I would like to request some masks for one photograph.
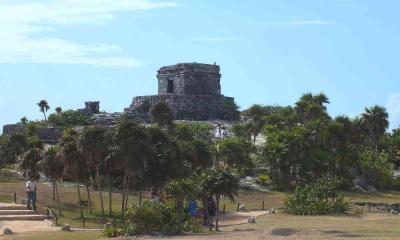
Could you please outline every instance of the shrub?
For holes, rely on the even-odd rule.
[[[115,237],[122,235],[123,235],[122,232],[123,234],[123,229],[120,228],[115,226],[111,226],[109,227],[105,227],[107,228],[103,229],[103,235],[104,235],[110,238]]]
[[[258,184],[265,186],[270,185],[271,181],[270,177],[267,175],[261,175],[257,177],[256,182]]]
[[[284,211],[291,214],[300,215],[322,215],[344,213],[350,210],[350,203],[344,200],[344,196],[338,192],[338,188],[340,184],[339,180],[335,178],[322,178],[313,183],[302,186],[297,187],[293,193],[288,196],[284,204],[285,206]]]
[[[126,225],[121,229],[124,229],[124,234],[129,235],[145,234],[164,233],[171,233],[195,231],[200,231],[197,223],[186,211],[180,223],[177,213],[176,205],[174,203],[170,202],[159,204],[157,204],[146,201],[142,206],[133,205],[132,207],[127,210],[126,219]]]

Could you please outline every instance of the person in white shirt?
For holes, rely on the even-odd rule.
[[[221,139],[223,139],[227,136],[227,132],[225,127],[223,127],[221,131]]]
[[[218,124],[216,129],[215,138],[221,139],[222,137],[221,127],[220,124]]]
[[[37,184],[34,178],[35,177],[30,177],[29,181],[26,182],[26,187],[28,202],[27,200],[27,205],[28,209],[32,209],[30,207],[30,202],[32,202],[32,207],[36,212],[36,196]]]

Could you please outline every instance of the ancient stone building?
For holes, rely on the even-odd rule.
[[[86,102],[85,103],[85,108],[83,109],[77,109],[83,114],[89,116],[94,114],[98,114],[99,112],[100,106],[100,102],[98,101],[88,101]]]
[[[203,64],[197,63],[181,63],[174,65],[160,68],[157,75],[158,81],[158,95],[146,96],[139,96],[134,98],[130,107],[125,109],[125,113],[129,114],[137,110],[144,110],[149,111],[151,107],[160,102],[164,102],[168,104],[173,112],[177,120],[202,120],[223,119],[226,105],[234,105],[234,98],[223,96],[221,92],[220,77],[221,79],[220,68],[218,65]],[[230,120],[237,120],[235,119],[227,119]]]

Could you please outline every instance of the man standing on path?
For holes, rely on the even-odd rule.
[[[32,200],[32,207],[36,212],[36,206],[35,204],[36,200],[36,196],[37,184],[34,177],[32,175],[29,180],[29,181],[26,182],[27,198],[28,198],[27,205],[28,209],[32,209],[30,207],[30,203]]]

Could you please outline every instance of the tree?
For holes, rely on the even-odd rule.
[[[385,108],[377,105],[369,108],[366,108],[364,113],[362,115],[363,124],[365,125],[366,129],[368,129],[369,134],[371,137],[371,141],[374,145],[377,154],[378,150],[378,144],[379,140],[383,135],[387,129],[389,125],[388,116],[388,114]]]
[[[169,182],[164,186],[163,191],[163,192],[167,194],[167,196],[171,196],[175,201],[176,206],[177,210],[178,222],[179,223],[176,227],[176,232],[179,233],[180,228],[180,224],[184,223],[183,222],[184,208],[184,202],[190,198],[194,197],[197,194],[195,194],[197,187],[192,179],[181,179],[179,180],[173,180]]]
[[[88,166],[95,168],[97,186],[97,190],[98,190],[101,207],[102,218],[105,218],[103,201],[101,185],[101,171],[106,158],[108,154],[109,147],[106,143],[106,129],[101,126],[91,126],[84,130],[80,140],[80,146],[81,150],[86,157],[88,162]]]
[[[110,153],[110,158],[119,161],[117,165],[123,173],[123,197],[121,209],[121,213],[122,217],[124,217],[129,190],[130,183],[135,177],[139,177],[143,172],[144,165],[144,161],[147,153],[146,146],[146,136],[144,128],[134,121],[126,119],[122,119],[118,124],[114,132],[112,149]]]
[[[45,174],[45,175],[51,178],[56,191],[58,207],[58,212],[60,216],[62,215],[61,208],[60,196],[59,195],[57,183],[58,179],[62,178],[64,169],[64,164],[61,157],[60,156],[59,151],[60,151],[59,147],[55,146],[52,146],[45,150],[42,160],[38,163]]]
[[[59,115],[53,113],[49,115],[48,118],[48,122],[52,124],[53,128],[54,127],[60,124],[60,119]]]
[[[263,128],[266,122],[266,117],[279,111],[281,108],[277,106],[265,106],[257,104],[255,104],[243,111],[243,113],[246,117],[250,118],[250,121],[245,125],[245,129],[247,129],[249,133],[253,136],[253,143],[255,146],[257,136],[259,135]]]
[[[147,153],[147,159],[143,174],[145,183],[152,187],[156,193],[165,183],[174,178],[182,178],[187,176],[192,173],[189,167],[184,162],[180,154],[178,144],[171,139],[172,135],[167,133],[165,130],[157,126],[153,126],[146,129],[147,139],[146,137]]]
[[[38,163],[42,158],[43,143],[37,138],[30,138],[26,147],[27,150],[23,153],[18,164],[19,168],[23,170],[23,176],[35,176],[38,172]]]
[[[58,116],[60,116],[62,112],[62,108],[60,107],[56,107],[55,110]]]
[[[36,104],[38,105],[40,109],[40,113],[41,111],[44,115],[44,118],[46,122],[47,120],[46,113],[50,108],[50,107],[46,100],[42,100],[38,103]]]
[[[61,144],[60,155],[64,162],[67,171],[74,173],[77,190],[78,202],[80,209],[81,220],[84,218],[80,188],[80,183],[79,179],[83,178],[86,173],[87,166],[82,154],[79,148],[79,136],[78,132],[70,128],[64,129],[63,135],[61,140]],[[91,212],[90,194],[88,194],[89,200],[90,214]]]
[[[20,122],[25,125],[30,121],[25,117],[24,117],[20,119]]]
[[[154,106],[151,110],[150,113],[152,120],[152,122],[157,124],[162,127],[171,127],[173,124],[174,116],[169,106],[164,102],[160,102]]]
[[[240,118],[240,110],[239,112],[240,107],[233,101],[225,101],[223,107],[223,111],[221,116],[218,116],[223,120],[239,120]]]
[[[212,146],[213,148],[212,136],[210,133],[210,126],[197,124],[192,124],[180,123],[175,126],[175,132],[173,138],[176,140],[182,160],[191,166],[192,171],[196,172],[201,170],[205,168],[211,167],[213,163],[213,159]]]
[[[254,149],[250,142],[240,138],[228,137],[221,140],[216,143],[216,148],[218,155],[220,161],[221,159],[226,166],[234,166],[238,168],[239,173],[241,173],[242,167],[246,165],[248,166],[251,165],[251,161],[250,154]]]
[[[227,197],[232,201],[234,201],[234,196],[237,195],[239,188],[239,179],[233,176],[228,168],[222,169],[224,168],[217,168],[205,173],[204,173],[202,177],[201,188],[206,192],[215,196],[217,208],[216,213],[216,231],[219,231],[219,209],[220,198],[223,196]]]
[[[303,124],[304,123],[308,121],[312,121],[318,119],[324,119],[328,118],[328,115],[326,111],[326,107],[325,104],[329,104],[329,100],[327,96],[323,93],[317,94],[318,95],[314,95],[311,93],[307,93],[302,95],[302,96],[296,104],[295,109],[296,113],[300,118]]]

